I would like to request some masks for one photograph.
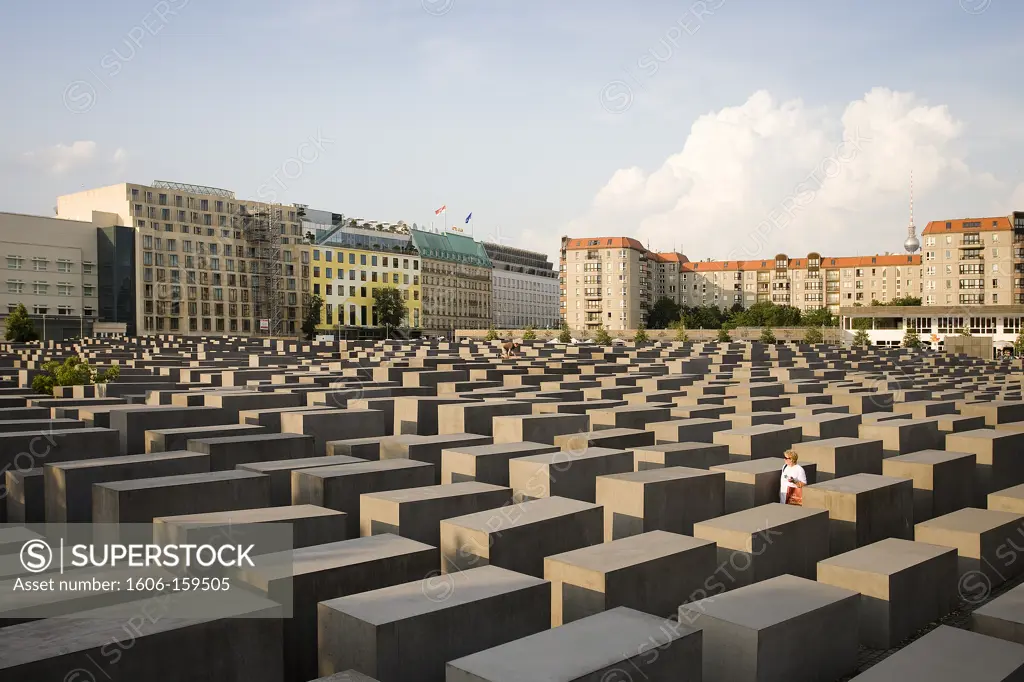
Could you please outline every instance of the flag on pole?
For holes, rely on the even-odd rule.
[[[466,218],[465,223],[468,224],[470,223],[472,216],[472,211]]]
[[[443,206],[435,210],[435,215],[441,215],[446,213],[446,205],[443,205]]]

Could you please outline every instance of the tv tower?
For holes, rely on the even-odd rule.
[[[916,233],[916,227],[914,223],[913,212],[913,174],[911,170],[910,181],[910,221],[907,229],[908,235],[904,243],[904,247],[907,252],[912,254],[918,251],[921,245]]]

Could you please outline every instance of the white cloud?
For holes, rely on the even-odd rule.
[[[63,175],[70,172],[88,168],[93,169],[97,168],[122,172],[129,157],[128,151],[123,147],[118,147],[111,153],[101,153],[100,147],[95,141],[86,141],[76,141],[68,145],[61,143],[48,147],[26,152],[21,155],[21,161],[29,166],[54,175]]]
[[[22,160],[28,164],[56,175],[62,174],[79,167],[90,164],[96,158],[97,144],[93,141],[75,141],[70,145],[58,144],[38,150],[26,152],[22,155]]]
[[[913,169],[918,228],[929,220],[957,216],[1006,215],[1024,200],[1024,183],[1014,190],[988,173],[971,170],[960,137],[965,125],[954,118],[946,106],[932,106],[912,94],[876,88],[848,105],[839,117],[825,109],[809,107],[799,100],[777,103],[767,91],[756,92],[742,105],[703,115],[694,122],[681,151],[668,157],[661,167],[649,172],[637,167],[619,169],[597,193],[590,211],[567,227],[570,236],[630,235],[658,250],[680,249],[692,259],[763,258],[782,252],[794,257],[814,251],[832,255],[852,255],[899,250],[906,234],[909,175]]]

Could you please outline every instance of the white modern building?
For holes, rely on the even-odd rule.
[[[937,350],[943,348],[946,337],[960,335],[964,329],[972,336],[992,337],[993,351],[1012,346],[1024,326],[1024,305],[969,305],[965,306],[889,306],[843,307],[840,313],[844,340],[849,343],[859,328],[865,328],[874,345],[895,347],[900,346],[908,328],[916,329],[922,343]]]
[[[493,322],[496,327],[522,329],[528,326],[539,328],[556,328],[559,324],[559,285],[558,274],[545,254],[493,243],[484,242],[483,246],[493,264],[492,280],[493,300]]]

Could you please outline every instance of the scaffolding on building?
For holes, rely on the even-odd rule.
[[[261,335],[278,336],[283,333],[282,276],[282,254],[280,229],[278,225],[280,208],[273,205],[256,203],[250,207],[240,206],[239,213],[244,238],[246,242],[247,256],[254,265],[250,273],[250,284],[256,332]]]

